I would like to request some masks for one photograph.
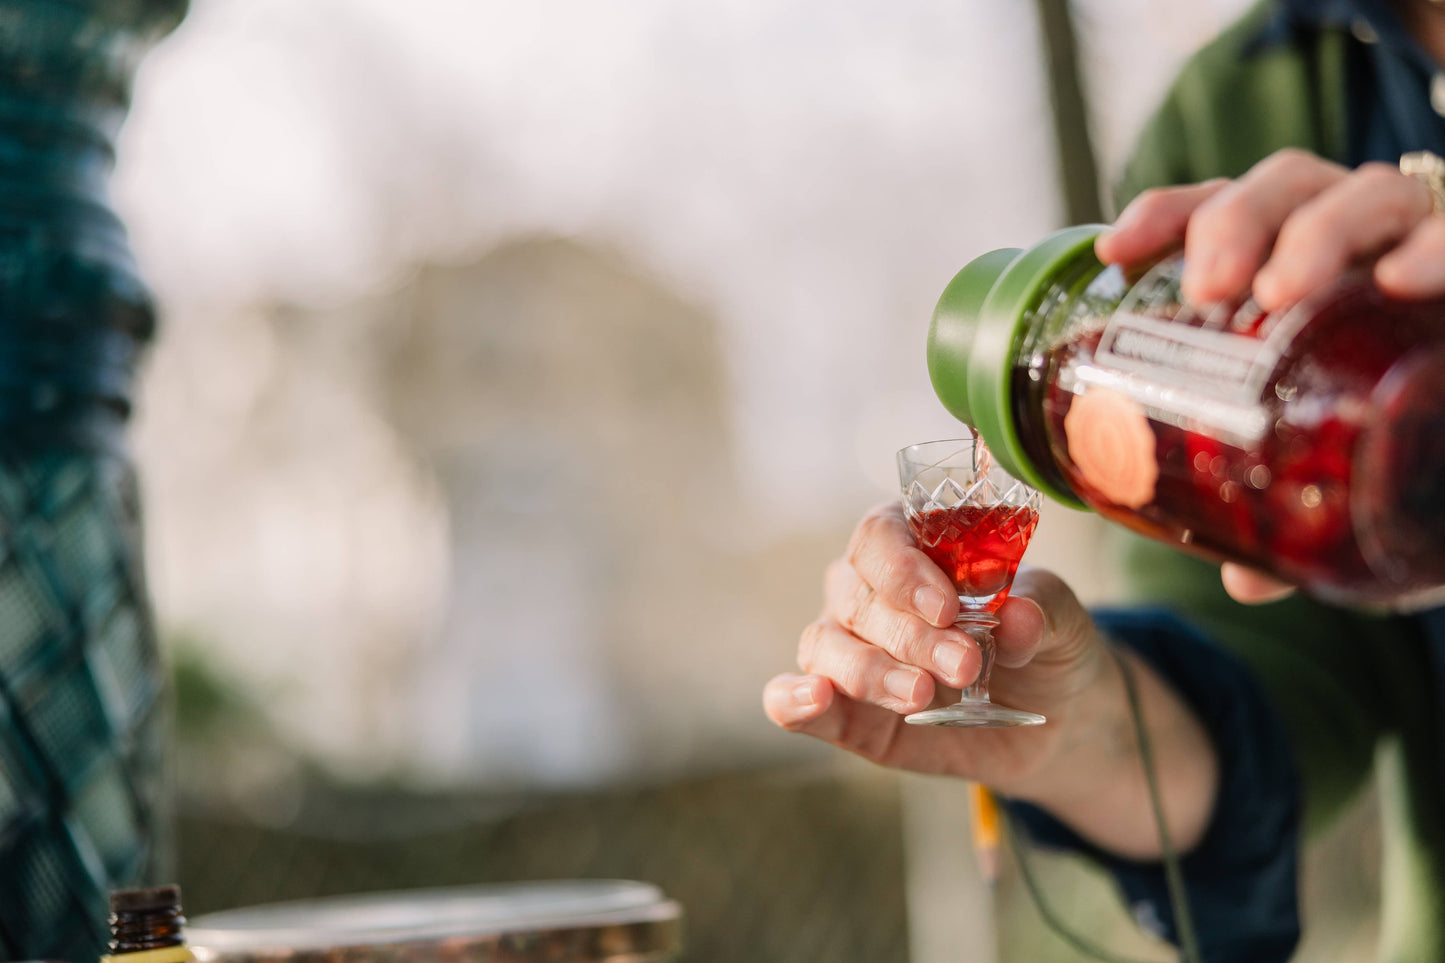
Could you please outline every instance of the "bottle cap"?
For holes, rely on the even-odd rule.
[[[112,913],[127,912],[139,912],[180,907],[180,888],[176,885],[165,885],[151,888],[114,890],[110,895],[110,906]]]
[[[1066,505],[1084,507],[1073,493],[1054,484],[1030,461],[1019,438],[1011,402],[1013,363],[1018,341],[1026,329],[1027,315],[1045,285],[1082,252],[1091,251],[1095,239],[1105,228],[1101,225],[1086,225],[1060,230],[1027,250],[999,249],[983,255],[966,265],[947,286],[934,312],[928,342],[929,373],[936,393],[950,413],[976,428],[1002,468]]]

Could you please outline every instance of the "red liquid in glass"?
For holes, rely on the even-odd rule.
[[[949,576],[961,598],[975,601],[987,612],[995,612],[1005,600],[1022,556],[1037,525],[1038,512],[1026,507],[997,506],[990,508],[960,505],[909,516],[909,526],[921,549]]]

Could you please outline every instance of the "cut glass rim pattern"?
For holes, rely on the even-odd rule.
[[[1040,492],[1017,479],[995,464],[983,442],[976,437],[969,439],[957,439],[922,443],[904,448],[897,452],[904,505],[909,515],[919,515],[929,511],[963,505],[988,509],[998,508],[1039,510],[1042,500]]]

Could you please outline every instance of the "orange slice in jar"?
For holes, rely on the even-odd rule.
[[[1123,507],[1137,509],[1153,501],[1158,475],[1155,437],[1143,407],[1120,391],[1095,387],[1076,395],[1064,420],[1064,431],[1069,456],[1085,482],[1108,500]]]

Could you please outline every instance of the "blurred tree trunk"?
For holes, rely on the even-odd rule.
[[[1089,131],[1086,91],[1081,70],[1079,44],[1069,0],[1034,0],[1044,48],[1058,166],[1067,222],[1071,224],[1098,222],[1104,219],[1097,162]]]

